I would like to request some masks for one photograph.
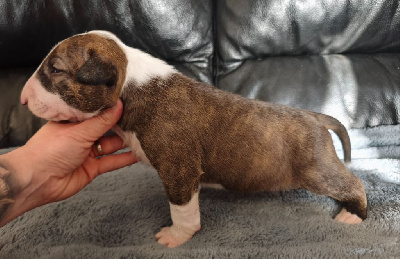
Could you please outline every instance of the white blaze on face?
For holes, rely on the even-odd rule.
[[[171,75],[177,72],[175,68],[162,60],[154,57],[138,49],[132,48],[124,44],[118,37],[111,33],[107,31],[96,30],[90,32],[115,41],[121,48],[124,52],[126,56],[128,61],[126,75],[126,79],[124,85],[124,87],[128,81],[133,81],[139,86],[145,84],[152,79],[157,78],[167,78]]]
[[[32,113],[41,118],[53,121],[61,121],[65,120],[72,121],[81,121],[94,116],[100,112],[98,111],[91,113],[85,113],[74,108],[70,106],[64,101],[61,98],[58,94],[53,94],[46,90],[38,79],[37,80],[36,71],[27,82],[24,87],[21,94],[21,103],[28,106]]]

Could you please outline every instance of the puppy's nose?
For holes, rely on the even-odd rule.
[[[28,104],[28,99],[24,97],[21,97],[21,101],[20,99],[22,105],[26,105],[25,106]]]

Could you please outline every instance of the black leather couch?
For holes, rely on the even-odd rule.
[[[290,2],[279,0],[259,1],[184,1],[180,0],[162,1],[141,1],[137,0],[109,1],[88,0],[82,1],[0,0],[0,148],[22,145],[40,126],[42,122],[31,115],[27,109],[18,104],[20,91],[26,80],[48,52],[58,42],[72,35],[95,29],[111,30],[130,46],[139,48],[167,61],[184,73],[198,80],[213,84],[220,88],[249,97],[329,114],[337,118],[350,129],[357,129],[399,124],[400,90],[400,22],[398,2],[393,0],[385,1],[294,1]]]
[[[141,49],[174,65],[185,74],[198,80],[212,84],[219,88],[248,97],[328,114],[338,119],[349,129],[353,148],[353,161],[365,161],[365,170],[383,165],[378,161],[390,161],[393,170],[400,170],[400,2],[396,0],[377,1],[373,0],[360,1],[356,0],[291,1],[279,0],[121,0],[117,1],[79,0],[50,1],[46,0],[0,0],[0,148],[8,148],[24,144],[44,122],[31,114],[26,108],[19,104],[19,94],[25,82],[54,44],[72,35],[95,29],[108,30],[120,37],[127,45]],[[340,145],[335,141],[340,156]]]

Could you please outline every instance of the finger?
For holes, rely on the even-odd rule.
[[[98,163],[99,163],[98,167],[98,171],[99,175],[108,172],[119,169],[137,162],[137,158],[133,156],[131,152],[127,152],[123,153],[112,155],[102,157],[98,159]]]
[[[116,135],[111,135],[113,136],[108,136],[100,138],[92,147],[92,151],[94,156],[97,157],[99,156],[111,154],[125,147],[124,141],[118,136]],[[100,149],[99,151],[98,145],[100,145]]]
[[[81,123],[77,124],[77,132],[80,132],[81,136],[82,136],[87,140],[93,142],[98,139],[102,136],[114,126],[118,121],[122,114],[123,105],[120,99],[115,106],[103,112],[99,115],[86,120]]]

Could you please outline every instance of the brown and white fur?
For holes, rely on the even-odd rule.
[[[199,196],[200,184],[216,185],[231,190],[250,192],[287,190],[295,188],[303,188],[320,195],[329,196],[343,203],[343,209],[335,219],[347,223],[360,223],[367,215],[367,201],[362,182],[347,170],[336,155],[328,128],[332,130],[341,138],[345,153],[345,161],[350,161],[350,142],[346,129],[333,117],[270,103],[247,99],[192,80],[175,70],[172,66],[141,51],[127,46],[111,33],[102,31],[93,31],[68,38],[55,46],[26,84],[22,92],[21,100],[36,116],[55,121],[82,121],[112,107],[120,97],[124,104],[124,112],[115,129],[138,158],[154,167],[162,180],[170,206],[173,225],[162,229],[156,236],[159,243],[172,247],[178,246],[191,238],[200,228]]]

